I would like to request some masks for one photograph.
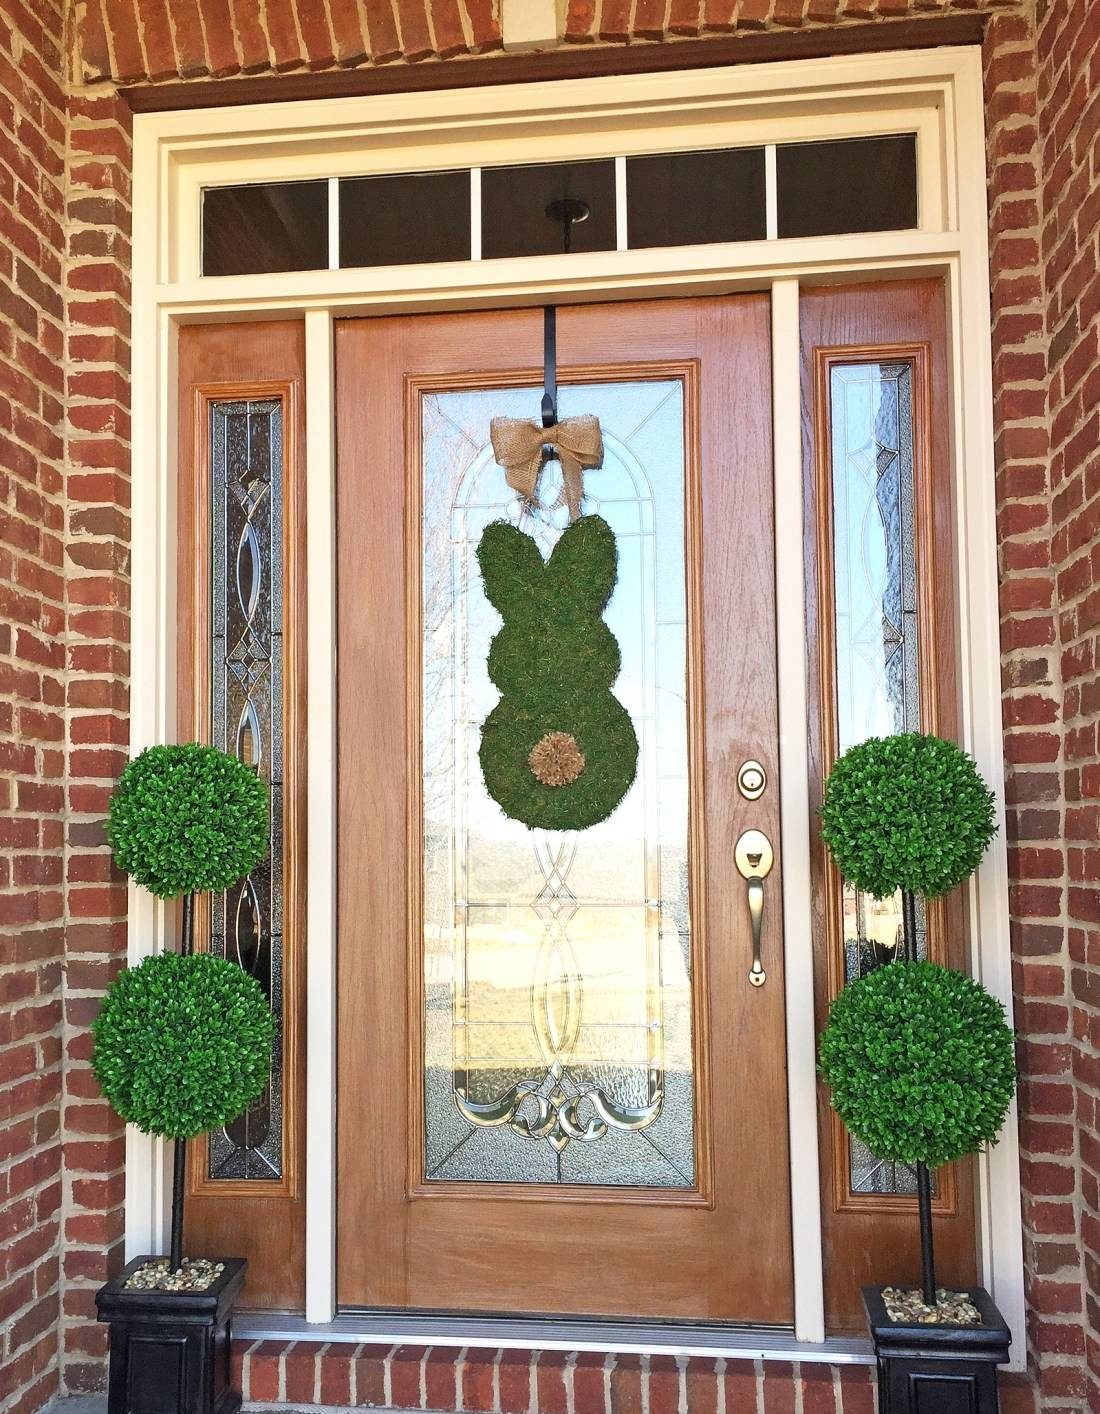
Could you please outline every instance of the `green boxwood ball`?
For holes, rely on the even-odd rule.
[[[250,872],[262,858],[268,844],[268,790],[251,767],[211,746],[196,744],[153,746],[128,763],[111,798],[107,834],[117,865],[160,899],[204,891],[222,891]]]
[[[832,1104],[849,1131],[881,1158],[935,1167],[978,1150],[997,1139],[1013,1094],[1015,1083],[1014,1039],[1001,1004],[971,978],[933,963],[895,961],[846,986],[834,1003],[820,1042],[820,1072],[831,1089]]]
[[[828,779],[821,811],[822,835],[845,881],[877,898],[887,898],[899,889],[935,898],[962,882],[976,869],[995,831],[994,799],[971,757],[955,744],[932,735],[907,733],[871,739],[850,748],[838,759]]]
[[[93,1026],[93,1071],[108,1101],[123,1119],[149,1134],[171,1139],[188,1138],[223,1126],[244,1111],[263,1091],[270,1073],[275,1020],[258,982],[230,961],[207,954],[180,955],[167,953],[145,959],[139,966],[122,972],[108,990]]]

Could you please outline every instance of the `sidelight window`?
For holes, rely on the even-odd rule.
[[[918,630],[913,367],[912,361],[831,362],[828,371],[833,548],[832,563],[836,754],[868,738],[921,729]],[[918,895],[912,916],[904,917],[901,894],[879,901],[840,880],[845,982],[850,982],[896,956],[928,957],[926,905]],[[879,1159],[856,1138],[850,1138],[850,1180],[852,1193],[914,1193],[916,1175],[907,1165]]]
[[[269,849],[259,865],[224,893],[212,895],[210,950],[235,962],[259,982],[277,1021],[271,1078],[263,1094],[248,1110],[207,1138],[207,1178],[214,1180],[280,1180],[283,1176],[282,1014],[283,974],[283,516],[284,403],[279,397],[210,402],[209,407],[210,477],[210,716],[213,744],[253,767],[270,791]]]

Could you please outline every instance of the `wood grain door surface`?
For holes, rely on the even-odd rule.
[[[777,775],[769,303],[765,295],[560,309],[558,356],[561,384],[608,385],[598,397],[664,380],[683,406],[684,527],[672,549],[685,566],[689,845],[693,1172],[679,1186],[652,1186],[626,1151],[614,1182],[542,1182],[523,1177],[523,1164],[558,1162],[545,1145],[503,1124],[492,1135],[496,1169],[431,1178],[425,1084],[421,568],[425,518],[421,440],[426,397],[471,390],[531,388],[529,415],[538,415],[542,322],[539,310],[348,320],[337,323],[339,840],[338,1045],[338,1299],[341,1306],[546,1312],[789,1322],[792,1305]],[[777,863],[766,883],[763,938],[767,983],[750,987],[751,935],[745,882],[734,868],[734,843],[747,828],[764,829],[776,847]],[[750,757],[764,763],[770,786],[755,803],[741,797],[737,769]],[[645,1144],[644,1133],[627,1133],[614,1142]],[[484,656],[489,642],[484,634],[471,651]],[[455,596],[473,592],[457,578]]]

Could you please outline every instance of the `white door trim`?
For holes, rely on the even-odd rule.
[[[335,882],[334,565],[331,320],[338,315],[407,312],[769,288],[773,296],[776,482],[785,486],[776,563],[787,586],[802,582],[800,528],[789,510],[800,503],[801,454],[796,419],[779,411],[779,397],[798,402],[798,283],[936,274],[947,280],[955,395],[951,416],[957,474],[963,740],[995,790],[1002,829],[971,886],[973,969],[1010,1010],[1012,1006],[1003,799],[982,68],[977,48],[953,48],[669,73],[142,115],[135,118],[133,344],[134,662],[155,666],[132,701],[131,751],[174,737],[174,561],[175,334],[180,322],[302,314],[306,322],[309,650],[309,799],[307,1065],[307,1319],[324,1323],[334,1316]],[[914,231],[790,240],[751,243],[422,266],[203,279],[199,274],[199,195],[204,184],[436,168],[503,162],[780,142],[891,131],[918,132],[920,225]],[[785,593],[777,624],[782,692],[780,720],[792,1194],[814,1193],[818,1159],[808,885],[807,825],[804,601]],[[1019,1156],[1014,1124],[980,1161],[979,1233],[982,1274],[1015,1333],[1014,1361],[1025,1355]],[[161,1147],[130,1133],[127,1151],[127,1253],[159,1249],[165,1224]],[[823,1338],[821,1218],[814,1202],[794,1205],[796,1336],[818,1344]],[[131,890],[130,959],[166,945],[164,909]]]

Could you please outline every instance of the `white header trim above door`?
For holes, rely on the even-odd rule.
[[[175,737],[175,335],[180,323],[304,314],[306,324],[309,647],[309,784],[307,1142],[307,1319],[324,1323],[334,1316],[335,878],[334,565],[331,320],[340,313],[387,313],[771,289],[773,294],[776,494],[785,486],[776,557],[784,585],[801,583],[801,537],[789,506],[800,503],[801,453],[797,429],[799,284],[930,274],[948,282],[955,398],[951,413],[957,482],[963,739],[1003,804],[982,67],[978,49],[953,48],[667,73],[140,115],[135,120],[133,396],[134,660],[153,667],[132,702],[131,751]],[[902,131],[918,132],[918,230],[779,241],[733,244],[369,269],[210,278],[200,277],[200,191],[209,184],[538,161],[784,142]],[[784,688],[780,721],[787,985],[796,1336],[819,1344],[824,1335],[808,883],[807,852],[805,693]],[[1014,1124],[980,1164],[980,1257],[983,1276],[1015,1334],[1014,1361],[1022,1369],[1025,1342],[1018,1143]],[[1004,828],[971,885],[974,971],[1012,1011]],[[127,1131],[127,1254],[159,1249],[165,1225],[161,1147]],[[785,595],[777,624],[781,673],[791,685],[804,682],[804,601]],[[130,959],[169,944],[163,908],[135,889],[131,891]]]

